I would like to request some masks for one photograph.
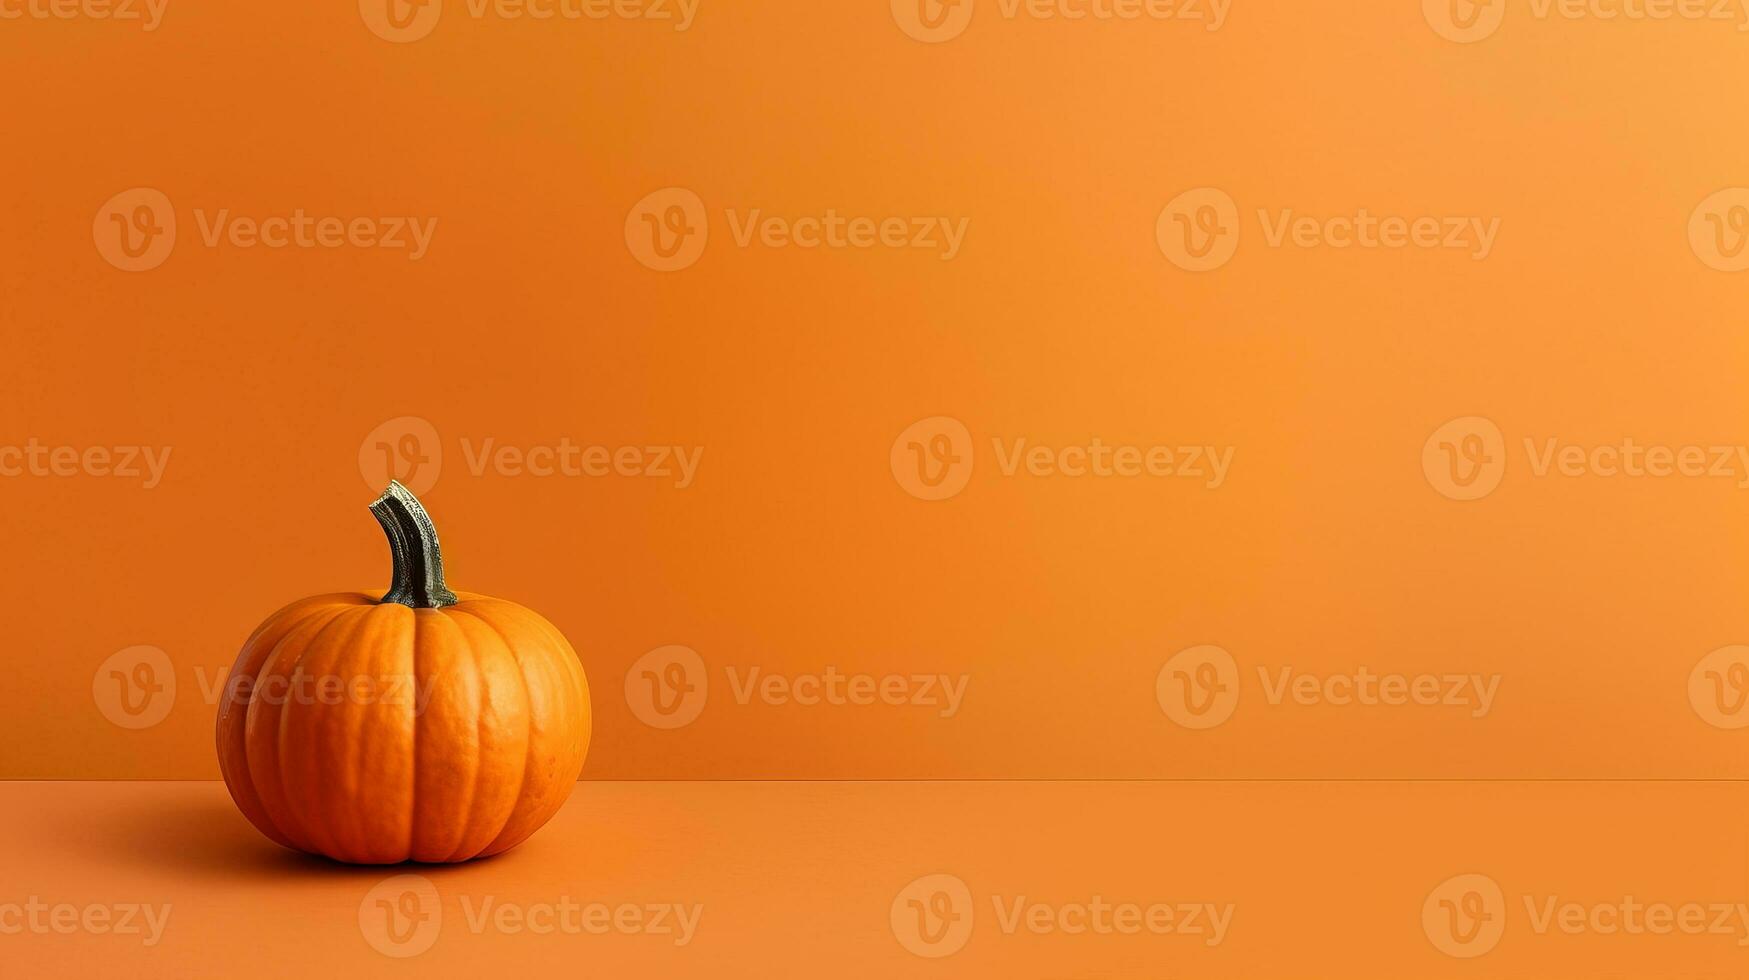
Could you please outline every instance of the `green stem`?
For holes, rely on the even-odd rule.
[[[398,603],[415,608],[440,608],[457,603],[457,596],[446,587],[440,547],[433,522],[416,497],[397,481],[391,480],[389,487],[369,507],[389,539],[393,563],[391,587],[380,601]]]

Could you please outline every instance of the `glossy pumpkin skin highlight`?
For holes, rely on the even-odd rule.
[[[591,714],[586,678],[574,651],[557,629],[534,612],[512,602],[444,588],[434,532],[417,501],[396,483],[384,497],[402,493],[398,532],[374,503],[396,553],[395,585],[383,599],[361,592],[308,597],[269,616],[242,647],[225,690],[216,727],[220,768],[233,798],[246,817],[269,838],[287,847],[352,863],[453,862],[500,853],[524,841],[559,810],[580,774],[590,736]]]

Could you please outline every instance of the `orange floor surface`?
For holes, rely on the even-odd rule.
[[[1041,978],[1606,977],[1741,978],[1749,961],[1749,784],[1694,782],[583,782],[554,822],[517,850],[493,859],[455,866],[348,867],[284,851],[255,834],[216,782],[0,782],[0,823],[17,848],[0,863],[0,976],[249,977],[371,976],[518,977],[538,968],[583,977],[1037,977]]]

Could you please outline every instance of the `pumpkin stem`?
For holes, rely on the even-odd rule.
[[[433,522],[416,497],[397,481],[391,480],[389,487],[369,507],[389,539],[393,562],[391,587],[382,599],[383,603],[395,602],[415,608],[439,608],[458,603],[457,596],[446,587],[439,543]]]

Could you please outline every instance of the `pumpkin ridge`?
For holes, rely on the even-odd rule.
[[[304,811],[313,812],[328,839],[321,852],[329,854],[349,853],[350,834],[346,825],[345,812],[339,805],[344,795],[344,786],[326,777],[321,770],[325,759],[307,757],[312,753],[308,750],[301,762],[318,770],[309,783],[309,794]],[[341,672],[356,666],[345,662],[355,651],[361,636],[369,629],[372,606],[346,607],[336,620],[348,620],[346,631],[338,635],[332,648],[313,642],[299,662],[298,671],[308,662],[314,678],[341,677]],[[296,720],[312,729],[305,735],[317,746],[324,745],[323,729],[334,722],[326,704],[318,698],[314,703],[297,704],[304,710]],[[294,712],[288,711],[282,716],[282,724],[289,724]],[[280,770],[283,778],[288,769],[282,757]]]
[[[379,656],[386,660],[373,659],[370,666],[380,674],[393,675],[404,669],[408,676],[414,701],[415,729],[409,742],[410,751],[417,737],[416,726],[420,681],[416,669],[416,626],[410,614],[403,617],[401,610],[407,608],[393,604],[379,602],[375,608],[385,611],[379,615],[386,619],[393,617],[389,626],[391,642],[385,642]],[[352,763],[354,773],[359,772],[370,747],[362,739],[358,739],[353,746]],[[395,852],[401,861],[407,859],[411,853],[411,838],[409,837],[404,848]],[[405,666],[398,659],[402,643],[407,646]],[[409,807],[412,802],[411,793],[417,791],[415,786],[409,794]],[[365,851],[371,851],[370,843],[367,839]]]
[[[534,711],[533,701],[529,695],[527,675],[523,669],[521,655],[509,638],[495,623],[471,609],[463,609],[461,605],[449,607],[451,614],[464,614],[479,622],[499,639],[517,668],[517,673],[525,704],[525,733],[524,764],[516,795],[511,800],[496,828],[483,847],[467,857],[471,858],[487,852],[498,839],[515,815],[518,805],[527,793],[529,773],[532,767]]]
[[[245,678],[252,684],[277,647],[298,625],[297,618],[310,616],[335,596],[315,596],[287,604],[266,619],[241,646],[222,693],[215,734],[218,744],[221,773],[236,803],[247,819],[277,844],[294,850],[298,848],[280,829],[263,802],[248,761],[247,718],[250,698],[240,696],[238,681]],[[262,637],[277,633],[271,644],[262,645]]]
[[[415,609],[416,638],[428,657],[421,674],[425,682],[444,691],[444,696],[434,697],[415,718],[415,726],[427,743],[444,746],[442,764],[427,772],[416,767],[415,782],[423,780],[427,789],[415,811],[415,834],[412,844],[412,860],[428,863],[445,863],[463,838],[466,829],[457,829],[455,816],[470,810],[475,790],[472,779],[459,779],[468,772],[469,756],[456,736],[467,729],[465,713],[472,703],[460,697],[470,667],[477,669],[468,638],[461,626],[435,609]],[[473,763],[477,775],[480,757],[474,752]]]
[[[289,704],[281,709],[273,742],[273,753],[276,764],[276,773],[281,799],[288,801],[287,814],[297,826],[301,838],[313,845],[312,850],[319,854],[332,852],[315,845],[315,835],[309,832],[308,822],[304,818],[302,807],[289,804],[294,798],[286,784],[286,744],[288,720],[291,714]],[[349,607],[343,607],[309,636],[308,640],[296,652],[296,659],[286,673],[288,677],[294,676],[305,657],[344,616]]]
[[[540,730],[543,739],[556,729],[568,729],[574,737],[561,748],[574,751],[577,770],[570,772],[569,784],[560,790],[549,784],[535,808],[522,810],[528,826],[512,829],[509,823],[480,854],[489,856],[508,850],[520,844],[547,822],[573,790],[579,774],[586,742],[575,738],[578,721],[590,714],[585,683],[571,683],[570,698],[556,691],[548,702],[556,708],[538,719],[545,727]],[[530,680],[529,661],[518,654],[517,661],[527,689],[551,687],[551,682],[566,683],[580,667],[568,642],[552,643],[550,639],[557,629],[545,618],[524,606],[504,599],[485,597],[473,613],[497,626],[499,613],[533,635],[535,650],[541,657],[534,681]],[[525,768],[519,805],[530,797],[530,783],[542,771],[531,763],[536,740],[537,714],[531,709],[528,722],[531,764]],[[551,658],[570,659],[570,667],[555,667]],[[567,704],[572,709],[569,713],[562,709]]]
[[[332,740],[324,740],[328,763],[337,775],[320,782],[332,792],[316,809],[326,824],[334,829],[336,848],[331,855],[343,855],[342,860],[368,862],[372,835],[368,812],[369,783],[364,774],[364,753],[372,747],[364,733],[373,720],[373,713],[383,712],[388,702],[375,698],[366,705],[367,711],[343,699],[338,741],[341,747],[336,752]],[[368,677],[376,684],[394,674],[381,668],[381,648],[392,648],[401,627],[381,611],[389,607],[374,602],[360,608],[358,626],[341,651],[333,655],[333,674],[349,684],[357,677]],[[355,658],[343,665],[339,662],[348,657]]]
[[[467,846],[475,818],[475,810],[480,797],[479,791],[485,765],[485,728],[484,719],[489,690],[482,657],[471,638],[466,637],[465,631],[461,631],[474,664],[475,675],[478,680],[479,688],[475,711],[475,737],[477,746],[477,764],[470,788],[467,812],[457,846],[445,860],[452,862],[472,855],[460,855],[461,850]]]
[[[417,842],[419,793],[418,789],[420,725],[416,709],[410,732],[409,793],[407,810],[408,822],[406,833],[407,849],[403,860],[411,860]],[[425,682],[425,676],[420,667],[420,647],[416,617],[409,631],[411,650],[411,672],[416,687]]]
[[[579,747],[580,753],[586,757],[587,744],[592,733],[592,706],[586,676],[574,649],[558,628],[543,616],[523,607],[519,607],[544,629],[552,640],[552,645],[556,656],[565,663],[565,672],[573,680],[575,688],[581,699],[579,709],[589,716],[589,732],[584,733]]]
[[[302,637],[301,631],[321,617],[320,623],[308,631],[311,636],[318,634],[343,613],[345,608],[322,607],[309,618],[293,625],[275,642],[274,647],[262,661],[253,678],[249,703],[244,720],[244,748],[243,761],[244,773],[262,806],[263,813],[279,833],[291,841],[296,850],[315,853],[308,834],[303,833],[301,822],[287,817],[292,805],[284,791],[277,729],[274,739],[268,743],[272,751],[262,751],[271,758],[279,795],[271,798],[263,789],[263,782],[247,756],[251,740],[248,729],[248,715],[256,712],[262,703],[257,700],[262,677],[271,673],[278,660],[287,653],[287,646]]]

